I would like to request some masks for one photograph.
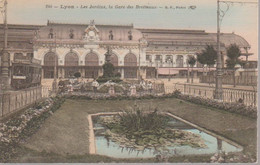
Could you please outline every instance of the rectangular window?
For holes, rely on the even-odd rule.
[[[162,62],[162,56],[160,55],[156,55],[156,56],[155,60],[161,62]]]
[[[150,55],[146,55],[146,61],[152,61],[152,56]]]

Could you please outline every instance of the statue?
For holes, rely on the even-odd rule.
[[[112,53],[112,52],[110,48],[111,47],[107,47],[107,51],[105,55],[105,59],[108,64],[111,60],[110,58]]]

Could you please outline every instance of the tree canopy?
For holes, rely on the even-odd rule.
[[[205,49],[201,51],[203,52],[195,54],[197,55],[197,59],[199,63],[203,64],[207,64],[208,66],[210,65],[214,65],[216,61],[217,57],[217,52],[212,45],[207,45]]]
[[[227,49],[227,55],[228,59],[226,61],[227,68],[234,69],[236,64],[240,64],[242,63],[240,58],[239,57],[241,56],[241,52],[239,47],[235,44],[231,44]]]
[[[81,73],[80,72],[76,72],[75,74],[74,72],[74,77],[78,78],[81,77]]]
[[[188,60],[188,64],[193,67],[195,64],[197,60],[194,56],[190,56]]]

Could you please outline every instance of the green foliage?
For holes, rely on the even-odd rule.
[[[158,131],[162,129],[165,129],[169,120],[170,119],[163,115],[158,113],[156,108],[152,113],[145,113],[143,112],[138,108],[132,111],[125,111],[121,114],[118,116],[120,116],[120,120],[118,124],[118,126],[115,126],[116,123],[113,123],[113,125],[108,124],[107,127],[110,129],[114,129],[115,132],[120,133],[125,133],[130,136],[135,135],[133,134],[137,132],[150,131]]]
[[[217,53],[213,46],[211,45],[207,45],[205,49],[204,50],[203,49],[201,53],[197,53],[197,58],[198,62],[202,63],[200,64],[214,65],[216,61],[217,57]]]
[[[108,62],[106,63],[102,66],[103,68],[103,73],[104,71],[103,77],[105,78],[110,77],[114,77],[114,69],[115,71],[114,66],[112,63]]]
[[[231,44],[227,49],[227,55],[228,59],[226,60],[227,68],[234,69],[236,64],[241,64],[241,60],[238,58],[241,56],[241,52],[239,48],[236,44]]]
[[[190,56],[188,60],[188,64],[193,67],[195,64],[197,60],[194,56]]]
[[[115,77],[119,77],[120,78],[121,77],[121,73],[119,72],[118,71],[115,75]]]
[[[104,83],[110,80],[113,82],[117,83],[122,81],[120,78],[116,77],[102,77],[104,76],[100,77],[97,79],[98,83]]]
[[[76,72],[75,74],[74,72],[74,77],[78,78],[81,77],[81,73],[80,72]]]

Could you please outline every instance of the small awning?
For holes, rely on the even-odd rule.
[[[177,70],[174,68],[158,68],[158,74],[161,75],[170,75],[179,74],[179,70]]]
[[[186,71],[189,69],[187,68],[158,68],[158,74],[161,75],[170,75],[179,74],[180,69],[182,71]],[[208,68],[204,68],[204,71],[203,68],[198,68],[194,67],[193,70],[194,71],[202,72],[205,71],[205,72],[208,71]],[[216,70],[216,68],[210,68],[210,71]],[[193,68],[189,68],[190,72],[192,69]]]

